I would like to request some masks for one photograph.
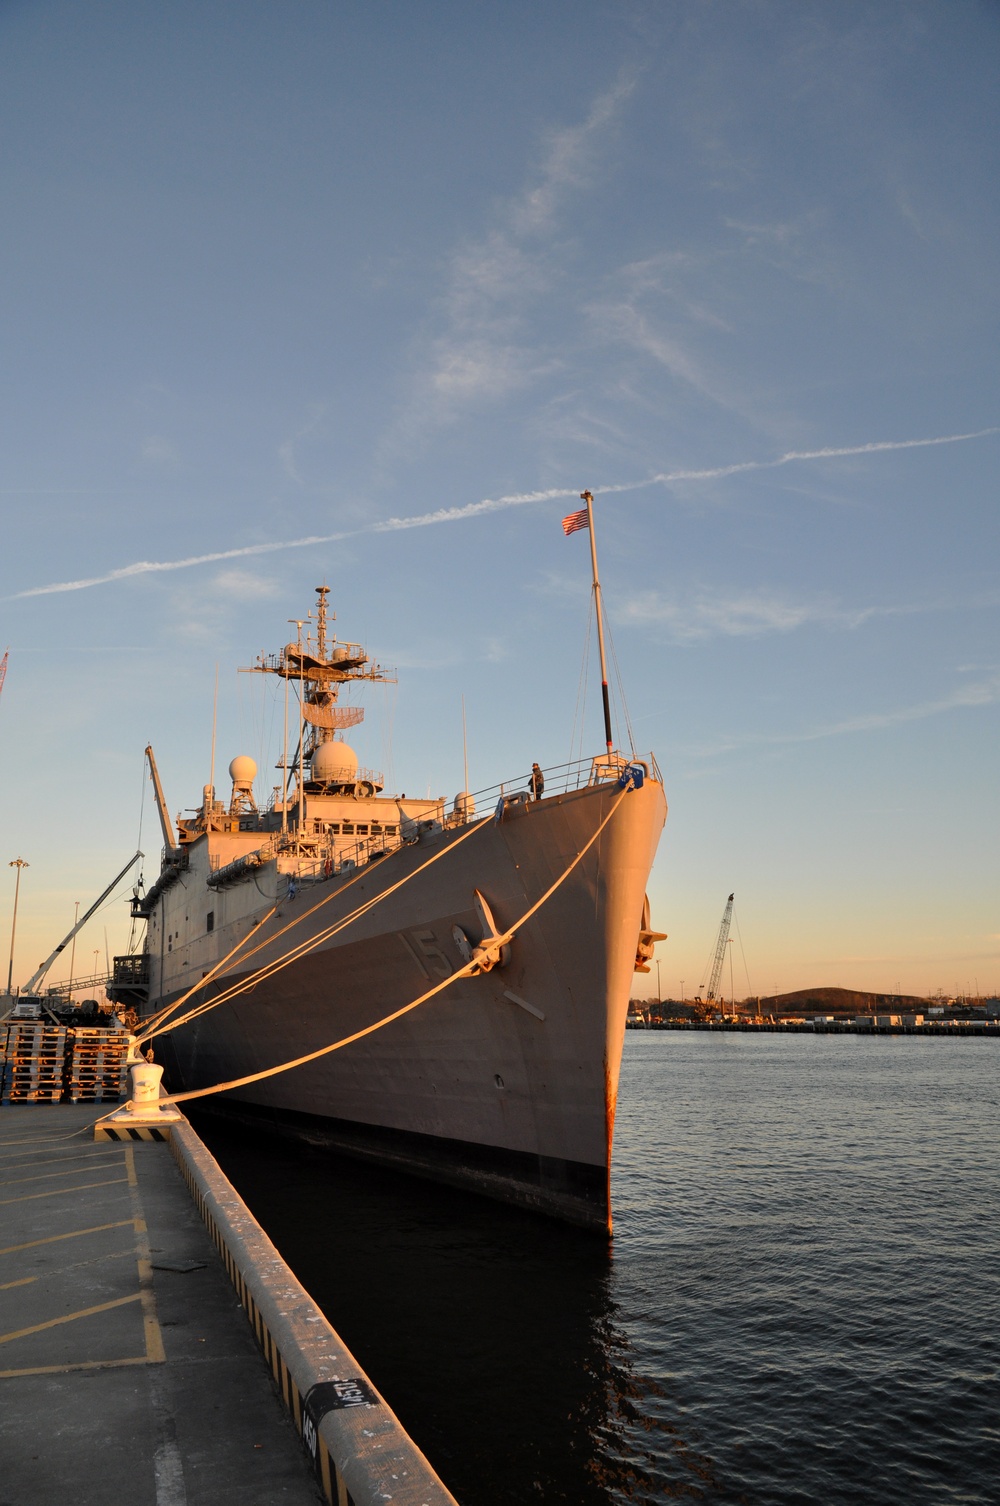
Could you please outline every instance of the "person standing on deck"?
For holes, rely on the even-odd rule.
[[[542,798],[544,787],[544,776],[537,762],[532,765],[530,784],[533,797],[536,801]]]

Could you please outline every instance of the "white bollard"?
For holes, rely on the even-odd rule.
[[[160,1081],[164,1070],[162,1066],[148,1063],[136,1063],[130,1069],[132,1084],[131,1100],[135,1105],[156,1103],[159,1098]]]
[[[169,1137],[171,1126],[181,1122],[183,1117],[176,1106],[160,1098],[160,1089],[163,1067],[145,1061],[137,1054],[129,1064],[131,1079],[131,1095],[127,1103],[113,1113],[97,1121],[94,1127],[95,1140],[163,1140]]]

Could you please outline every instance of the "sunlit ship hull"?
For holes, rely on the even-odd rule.
[[[622,797],[598,840],[540,910],[515,933],[505,964],[481,975],[461,978],[404,1017],[314,1062],[204,1101],[236,1115],[268,1123],[317,1144],[328,1145],[602,1230],[610,1227],[609,1172],[620,1058],[649,872],[667,810],[661,783],[651,776],[624,794],[614,779],[508,807],[500,821],[433,829],[355,872],[299,883],[292,898],[279,862],[212,889],[211,836],[191,846],[182,882],[165,885],[149,906],[150,1010],[175,1000],[231,950],[277,899],[278,911],[253,939],[253,960],[225,970],[225,985],[325,932],[357,905],[407,880],[362,917],[241,995],[156,1040],[171,1090],[214,1085],[308,1054],[382,1019],[458,971],[464,960],[454,928],[476,942],[483,933],[474,890],[486,899],[500,933],[512,926],[567,868]],[[325,901],[279,940],[276,932]],[[440,860],[408,879],[438,851]]]

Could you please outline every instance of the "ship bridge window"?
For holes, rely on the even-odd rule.
[[[356,827],[356,833],[360,835],[368,835],[368,824],[358,824]]]
[[[340,822],[332,822],[328,824],[327,830],[331,834],[336,835],[340,833]]]
[[[214,929],[215,920],[214,911],[208,911],[206,919],[206,931],[211,933]]]
[[[354,835],[354,828],[351,823],[345,822],[342,826],[342,833],[346,835]]]
[[[396,825],[385,825],[385,834],[394,836],[396,833]]]

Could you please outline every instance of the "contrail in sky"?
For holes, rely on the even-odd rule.
[[[578,487],[549,489],[513,494],[411,516],[390,518],[356,529],[246,546],[167,561],[139,561],[97,576],[25,589],[6,598],[11,600],[80,590],[145,574],[177,570],[217,562],[340,541],[364,535],[394,532],[451,522],[527,504],[579,496]],[[791,451],[771,460],[746,461],[709,469],[664,471],[642,480],[594,487],[595,494],[613,494],[677,482],[720,479],[743,473],[779,468],[795,462],[847,457],[956,443],[1000,433],[1000,425],[973,432],[901,441],[876,441],[857,446]]]

